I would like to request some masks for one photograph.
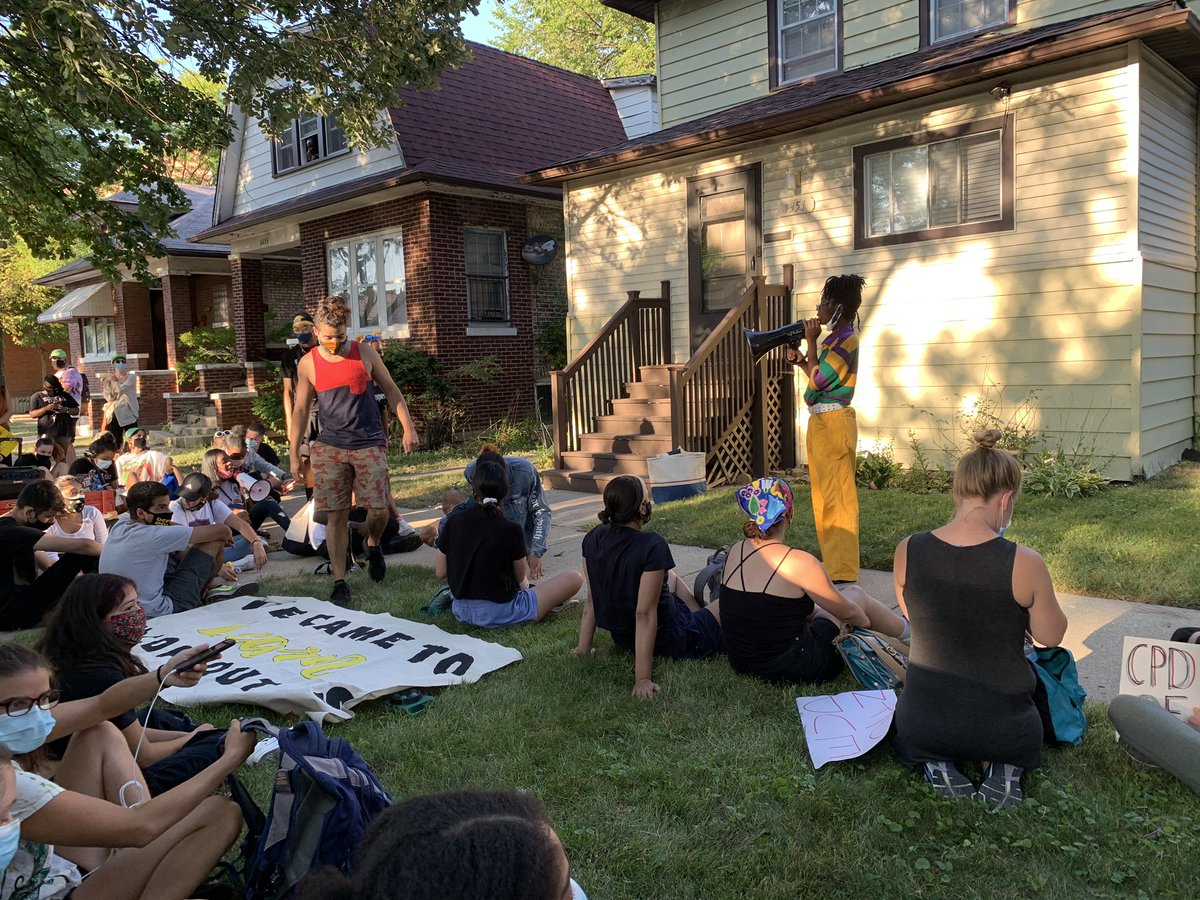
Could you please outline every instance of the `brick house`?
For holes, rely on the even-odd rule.
[[[483,357],[494,356],[501,369],[485,393],[464,383],[469,427],[482,427],[505,415],[523,416],[533,408],[536,358],[533,339],[545,327],[566,320],[566,272],[562,254],[545,266],[528,263],[521,252],[530,238],[544,236],[563,241],[561,189],[520,184],[519,176],[535,166],[625,140],[627,136],[611,94],[597,81],[474,43],[472,61],[442,74],[438,91],[401,90],[402,105],[384,111],[396,134],[386,147],[364,150],[352,148],[333,117],[295,119],[279,141],[271,140],[253,120],[235,108],[236,138],[222,154],[212,226],[195,238],[230,245],[231,313],[241,361],[271,357],[264,319],[271,312],[282,322],[328,293],[344,295],[352,307],[351,336],[375,333],[410,344],[435,356],[448,371]],[[279,284],[302,285],[302,302]]]
[[[227,246],[193,242],[194,235],[211,224],[214,190],[213,186],[179,185],[191,204],[170,222],[175,235],[162,240],[165,256],[147,261],[154,280],[149,286],[128,273],[120,281],[109,281],[85,258],[78,259],[38,279],[36,283],[63,288],[64,297],[39,316],[42,323],[62,322],[68,326],[70,360],[90,378],[94,396],[89,412],[93,429],[99,428],[103,403],[99,398],[99,373],[111,371],[110,356],[118,352],[126,354],[130,370],[137,373],[142,423],[157,425],[173,418],[166,395],[178,393],[175,365],[182,354],[180,336],[198,327],[231,327],[232,288]],[[126,191],[107,198],[110,203],[136,208],[137,196]],[[234,384],[242,384],[247,378],[239,371],[231,377]]]

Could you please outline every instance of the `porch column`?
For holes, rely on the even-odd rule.
[[[180,336],[191,331],[195,326],[191,276],[184,274],[168,274],[162,276],[163,310],[167,364],[170,369],[174,369],[179,359],[185,354],[179,342]]]
[[[126,354],[150,352],[152,344],[151,314],[148,289],[141,281],[125,281],[117,284],[114,293],[114,303],[116,315],[116,326],[117,350]]]
[[[238,359],[243,362],[259,361],[264,358],[266,348],[265,331],[265,316],[266,310],[263,287],[263,265],[261,260],[231,255],[232,294],[231,311],[235,336],[235,345]]]

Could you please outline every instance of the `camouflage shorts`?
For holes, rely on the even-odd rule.
[[[314,494],[314,505],[317,510],[334,511],[351,508],[353,502],[369,508],[385,508],[389,505],[390,495],[386,451],[382,446],[351,450],[332,447],[318,441],[310,445],[310,460]]]

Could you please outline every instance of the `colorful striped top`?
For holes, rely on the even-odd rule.
[[[358,342],[350,340],[348,349],[343,357],[335,361],[326,359],[318,348],[309,353],[313,361],[313,381],[319,404],[319,443],[336,448],[350,450],[386,445],[386,437],[378,404],[375,399],[375,386],[363,363]]]
[[[853,398],[857,378],[859,339],[850,323],[846,323],[823,340],[817,366],[810,373],[804,396],[805,403],[809,406],[820,403],[836,403],[848,408]]]

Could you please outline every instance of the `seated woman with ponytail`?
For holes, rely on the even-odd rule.
[[[1026,634],[1045,646],[1057,646],[1066,632],[1067,620],[1058,603],[1047,567],[1037,552],[1004,539],[1021,485],[1022,469],[1015,457],[996,446],[1002,433],[992,429],[975,434],[976,448],[960,457],[953,479],[955,517],[943,527],[905,538],[895,550],[894,577],[897,600],[912,622],[912,641],[906,683],[895,710],[894,748],[903,765],[920,768],[938,795],[984,801],[993,810],[1021,801],[1020,779],[1024,770],[1039,767],[1044,728],[1034,700],[1037,678],[1026,657]],[[984,776],[978,789],[956,765],[962,759],[982,764]]]
[[[436,559],[436,575],[447,580],[453,599],[452,612],[463,623],[490,628],[539,621],[578,592],[584,582],[580,573],[572,571],[560,573],[531,588],[528,581],[528,551],[522,526],[506,519],[502,506],[509,493],[507,467],[502,458],[488,459],[481,458],[476,466],[473,481],[475,504],[459,507],[446,520]]]
[[[127,578],[112,574],[77,577],[47,621],[46,628],[37,649],[48,658],[57,673],[61,699],[68,702],[94,697],[127,679],[145,674],[148,670],[132,652],[146,633],[146,614],[138,602],[136,584]],[[145,726],[132,706],[108,719],[122,733],[131,753],[138,752],[138,763],[144,771],[145,784],[151,795],[158,795],[187,780],[220,757],[219,743],[224,733],[206,725],[197,725],[180,712],[156,708],[149,713],[148,722],[159,727]],[[64,738],[49,748],[52,757],[62,758],[72,739]]]
[[[721,599],[722,621],[730,663],[735,671],[771,681],[813,683],[831,680],[842,670],[842,660],[832,644],[843,623],[865,627],[902,641],[908,638],[907,622],[855,585],[835,587],[823,565],[811,554],[783,543],[793,518],[793,496],[787,482],[767,476],[740,489],[735,497],[748,519],[742,528],[747,539],[731,547],[722,577]]]
[[[654,658],[703,659],[719,654],[724,648],[718,602],[701,608],[688,588],[673,574],[674,560],[663,536],[642,530],[652,513],[652,503],[642,479],[627,475],[614,478],[604,487],[604,508],[599,514],[601,525],[584,536],[583,553],[588,591],[575,656],[592,654],[596,627],[609,631],[616,646],[635,655],[635,678],[632,692],[635,697],[649,698],[660,690],[652,675]]]

